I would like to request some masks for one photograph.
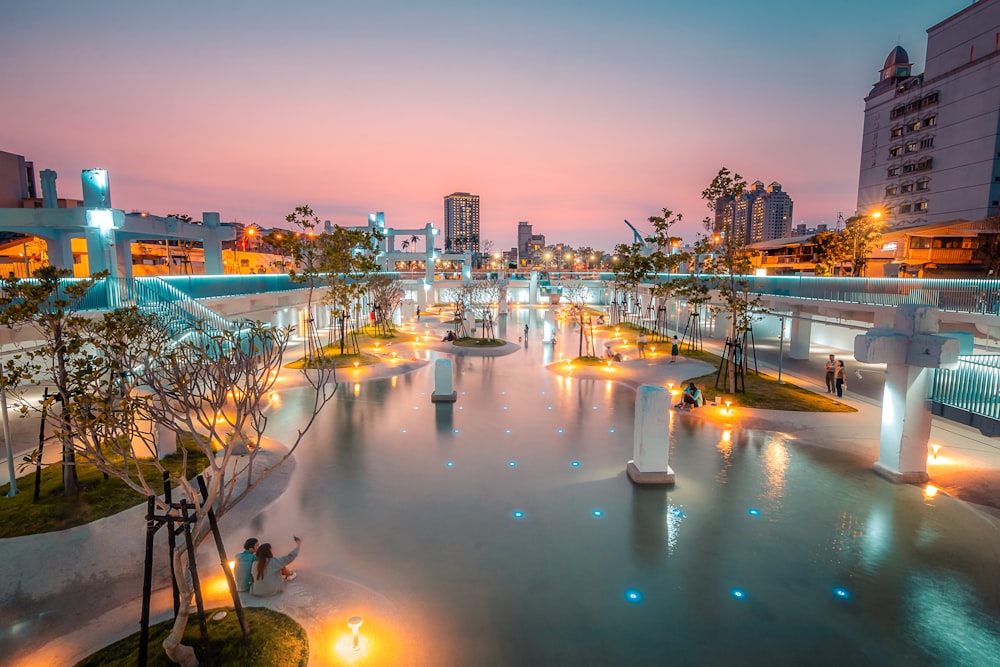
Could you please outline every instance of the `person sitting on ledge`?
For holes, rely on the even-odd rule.
[[[443,341],[454,341],[456,340],[456,336],[454,332],[449,330],[446,335],[442,340]]]
[[[682,396],[682,402],[675,407],[679,408],[688,406],[692,409],[702,406],[704,403],[703,395],[693,382],[690,382],[688,386],[684,389]]]

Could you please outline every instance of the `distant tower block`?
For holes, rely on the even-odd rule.
[[[664,387],[643,385],[637,389],[635,408],[634,448],[633,459],[627,463],[627,474],[634,483],[641,484],[673,485],[675,481],[674,471],[668,466],[670,445],[669,430],[670,394]]]
[[[431,398],[432,402],[436,403],[441,402],[455,402],[457,399],[457,393],[453,388],[453,382],[452,359],[439,359],[435,361],[434,374],[435,388]]]

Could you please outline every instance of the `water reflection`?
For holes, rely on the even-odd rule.
[[[488,363],[466,358],[456,376],[457,404],[431,404],[432,367],[387,381],[364,383],[359,395],[341,391],[298,451],[292,490],[252,525],[253,533],[269,536],[301,527],[312,532],[301,560],[305,578],[315,569],[358,580],[409,608],[429,610],[438,625],[433,641],[446,641],[456,664],[651,664],[671,660],[681,664],[736,664],[765,655],[769,664],[989,664],[997,654],[1000,539],[995,528],[945,495],[927,500],[921,488],[891,485],[854,462],[776,434],[739,428],[727,429],[672,410],[669,428],[677,485],[670,490],[632,486],[623,471],[632,453],[635,391],[605,380],[563,379],[541,368],[551,346],[534,345]],[[282,390],[282,409],[271,414],[275,434],[294,429],[303,394]],[[537,310],[518,308],[509,325],[516,332]],[[626,601],[625,590],[641,591],[641,603]]]

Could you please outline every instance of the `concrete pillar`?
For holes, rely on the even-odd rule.
[[[434,374],[435,387],[431,397],[432,402],[436,403],[441,402],[456,402],[457,398],[457,393],[453,388],[453,382],[452,359],[438,359],[435,361]]]
[[[670,408],[670,395],[667,389],[661,386],[641,385],[636,392],[633,459],[628,462],[626,470],[630,479],[636,484],[675,484],[675,473],[669,466],[669,453],[670,441],[669,430]]]
[[[931,370],[902,364],[888,364],[883,396],[879,459],[874,466],[876,472],[894,481],[909,483],[922,483],[927,481],[927,459],[932,420],[929,399]]]
[[[508,305],[508,286],[506,280],[501,286],[498,307],[498,315],[503,316],[509,314]]]
[[[727,310],[721,310],[716,313],[714,319],[714,324],[712,328],[711,335],[716,338],[724,339],[732,334],[730,314]]]
[[[896,482],[921,483],[927,480],[926,463],[931,421],[929,400],[930,368],[957,366],[960,346],[958,339],[939,335],[936,309],[925,306],[900,306],[894,310],[893,328],[874,328],[855,338],[854,355],[859,362],[887,364],[879,442],[880,454],[874,469],[877,473]]]
[[[204,270],[206,275],[224,275],[224,270],[222,256],[222,246],[221,241],[215,239],[203,238]],[[216,212],[205,212],[202,214],[203,226],[207,228],[218,229],[220,225],[220,215]]]
[[[462,268],[461,273],[463,282],[471,280],[472,262],[472,255],[471,251],[466,251],[463,255]]]
[[[58,198],[56,185],[57,175],[57,171],[46,169],[40,172],[43,200],[43,208],[52,209],[58,208]]]
[[[789,352],[789,358],[797,360],[808,360],[809,358],[812,320],[810,315],[802,312],[801,309],[793,309],[790,321]]]
[[[107,170],[101,169],[88,169],[82,171],[81,177],[82,183],[83,205],[87,208],[101,208],[108,209],[112,208],[109,179]]]
[[[538,302],[538,285],[539,277],[537,271],[531,271],[530,273],[528,291],[528,305],[536,305]]]
[[[73,270],[74,266],[71,242],[71,237],[67,232],[52,231],[50,236],[44,236],[46,244],[49,265],[62,269],[66,269]]]
[[[133,276],[133,266],[131,250],[131,240],[120,236],[116,234],[114,246],[114,255],[118,276],[128,282],[132,280]],[[88,241],[88,254],[90,251]]]
[[[417,285],[417,304],[421,311],[426,311],[429,301],[428,297],[430,293],[433,282],[419,281]]]

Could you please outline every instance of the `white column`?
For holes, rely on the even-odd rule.
[[[908,483],[922,483],[927,481],[927,456],[932,420],[932,415],[928,401],[932,370],[903,364],[888,364],[883,396],[879,459],[874,466],[876,472],[894,481]]]
[[[431,397],[432,402],[455,402],[457,399],[457,393],[453,388],[452,359],[437,359],[435,362],[434,373],[435,387]]]
[[[798,309],[793,309],[792,314],[789,341],[789,358],[799,360],[808,360],[809,358],[812,320],[810,315],[804,313]]]
[[[669,466],[669,451],[670,443],[669,430],[670,408],[670,395],[666,388],[660,386],[642,385],[637,390],[635,408],[635,418],[633,459],[627,463],[627,474],[634,483],[643,484],[674,484],[675,478],[674,472]]]

